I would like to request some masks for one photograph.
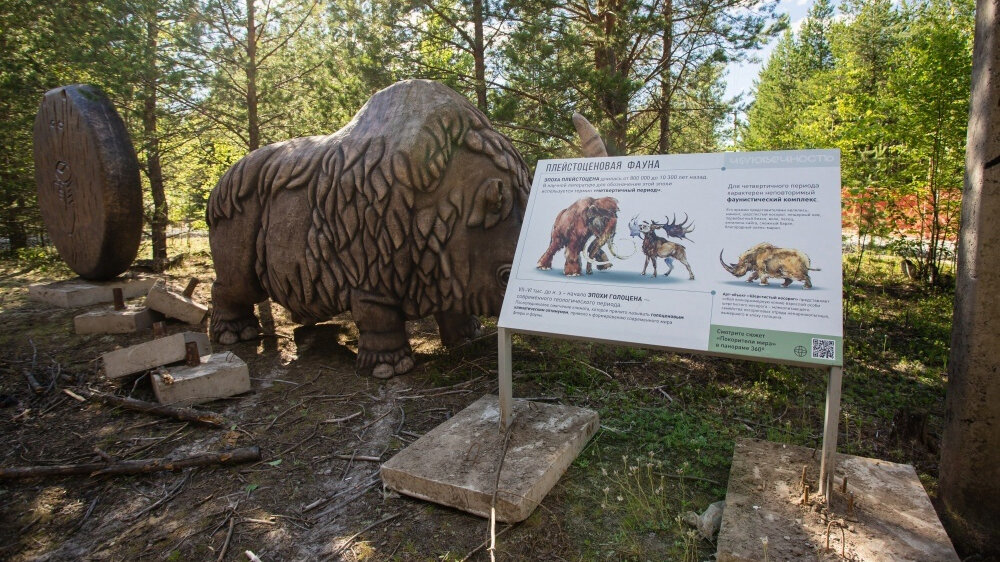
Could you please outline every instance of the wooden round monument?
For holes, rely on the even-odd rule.
[[[138,160],[123,121],[108,98],[96,87],[88,85],[71,85],[50,90],[45,94],[34,123],[34,160],[40,210],[49,235],[64,261],[81,277],[92,280],[108,280],[125,271],[135,259],[141,238],[142,216],[142,199]]]

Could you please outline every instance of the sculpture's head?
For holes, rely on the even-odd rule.
[[[411,313],[420,316],[433,312],[456,312],[487,315],[499,314],[523,219],[530,187],[530,173],[521,156],[506,137],[494,130],[486,117],[465,98],[440,84],[414,80],[399,83],[375,95],[348,128],[353,136],[377,136],[385,141],[385,155],[380,164],[383,176],[393,178],[394,189],[411,197],[412,273],[405,297]]]

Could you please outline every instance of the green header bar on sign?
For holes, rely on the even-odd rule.
[[[722,354],[742,355],[788,361],[812,363],[820,365],[843,366],[843,337],[835,336],[729,326],[711,324],[708,350]]]

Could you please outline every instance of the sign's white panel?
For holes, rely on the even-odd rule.
[[[648,156],[539,161],[499,324],[508,328],[638,344],[804,363],[842,366],[841,237],[840,162],[838,150]]]

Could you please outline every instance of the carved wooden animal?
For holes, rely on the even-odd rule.
[[[692,269],[686,259],[686,249],[683,245],[666,240],[655,233],[656,229],[663,229],[666,234],[679,238],[686,238],[686,234],[694,230],[693,224],[685,228],[688,217],[679,225],[676,221],[676,216],[672,223],[657,223],[653,221],[644,221],[640,224],[636,215],[629,223],[630,236],[642,238],[642,251],[646,258],[644,264],[641,275],[646,275],[647,268],[652,262],[653,270],[653,277],[657,277],[657,258],[663,258],[668,269],[664,276],[669,276],[674,268],[673,263],[674,258],[679,261],[688,269],[690,281],[695,279]]]
[[[727,271],[737,277],[750,273],[746,281],[753,282],[760,278],[760,285],[769,285],[768,280],[772,277],[784,278],[783,287],[787,287],[795,280],[804,282],[804,288],[809,289],[812,285],[808,271],[821,271],[817,268],[811,268],[810,259],[805,253],[797,249],[779,248],[769,243],[760,243],[743,252],[736,263],[727,264],[722,257],[724,250],[720,252],[719,261]]]
[[[478,315],[499,314],[530,187],[529,169],[507,138],[495,131],[485,116],[462,96],[440,84],[421,80],[402,81],[375,94],[347,126],[332,135],[300,138],[263,147],[240,160],[221,179],[210,196],[207,215],[217,278],[212,288],[213,308],[210,329],[213,339],[225,344],[257,337],[260,328],[252,306],[268,296],[289,310],[297,322],[316,323],[350,309],[359,331],[357,370],[384,378],[410,370],[414,361],[403,322],[433,314],[446,346],[480,334]]]

